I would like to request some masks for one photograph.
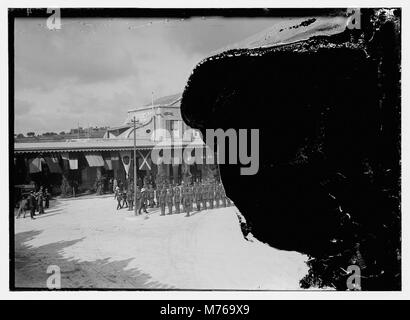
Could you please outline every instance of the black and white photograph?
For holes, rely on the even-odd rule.
[[[257,292],[402,291],[402,147],[401,138],[402,82],[402,11],[401,7],[207,8],[122,7],[8,8],[8,156],[10,291],[112,291]]]

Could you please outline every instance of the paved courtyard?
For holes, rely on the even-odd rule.
[[[125,288],[136,289],[140,288],[169,289],[299,289],[299,280],[307,273],[306,256],[299,253],[277,250],[256,240],[250,241],[245,240],[240,229],[235,207],[202,211],[186,218],[184,214],[159,216],[159,209],[150,209],[148,220],[140,216],[136,217],[128,209],[116,210],[116,201],[110,196],[72,198],[52,200],[50,209],[36,219],[25,218],[15,220],[15,277],[16,287],[31,287],[42,288],[46,287],[48,265],[57,265],[61,269],[61,288]]]

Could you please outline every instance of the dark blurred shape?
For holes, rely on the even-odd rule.
[[[279,25],[244,42],[235,45],[202,61],[194,70],[183,93],[181,108],[183,118],[188,125],[201,130],[204,135],[207,128],[260,129],[260,166],[257,175],[246,176],[240,175],[240,165],[220,165],[221,176],[227,194],[246,218],[247,226],[242,230],[250,230],[256,238],[277,248],[304,252],[312,257],[310,262],[311,272],[301,283],[302,287],[317,286],[330,286],[345,290],[347,275],[343,272],[359,255],[362,267],[362,288],[366,290],[400,290],[401,284],[400,249],[401,245],[400,192],[400,53],[400,9],[361,9],[361,29],[345,28],[349,13],[343,10],[336,16],[303,19]]]

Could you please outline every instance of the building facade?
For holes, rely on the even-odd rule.
[[[135,128],[137,182],[141,186],[148,183],[155,185],[162,182],[179,183],[183,180],[189,182],[218,177],[217,166],[210,164],[185,163],[177,151],[192,146],[196,148],[203,148],[204,144],[199,133],[186,125],[181,118],[180,107],[181,94],[161,98],[148,105],[128,111],[126,119],[122,125],[109,128],[102,138],[74,139],[40,142],[14,142],[14,185],[34,184],[38,187],[45,186],[55,194],[69,195],[73,193],[96,192],[104,192],[111,191],[113,180],[122,181],[125,187],[129,184],[134,175],[134,126]],[[172,159],[171,163],[163,164],[157,164],[152,161],[151,156],[152,149],[159,147],[170,152]]]

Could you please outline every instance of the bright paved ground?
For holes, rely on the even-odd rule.
[[[158,209],[150,209],[149,219],[134,217],[133,213],[124,209],[116,211],[116,203],[111,196],[94,197],[52,201],[47,213],[33,221],[29,218],[15,220],[15,249],[16,265],[15,278],[17,287],[45,287],[48,275],[46,271],[49,265],[58,265],[61,270],[61,287],[66,288],[80,287],[85,288],[167,288],[192,289],[299,289],[299,280],[307,273],[306,256],[296,252],[280,251],[257,241],[251,242],[243,238],[234,207],[202,211],[187,218],[184,214],[165,216],[159,216]]]

